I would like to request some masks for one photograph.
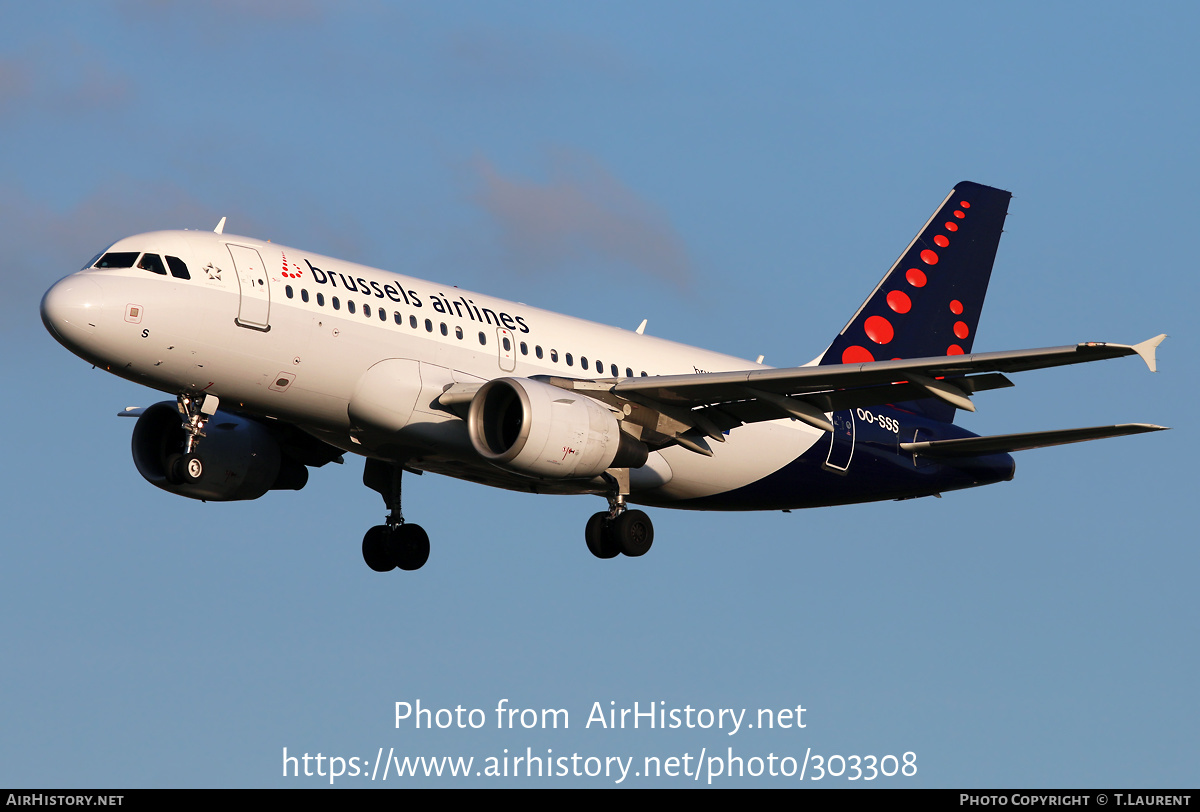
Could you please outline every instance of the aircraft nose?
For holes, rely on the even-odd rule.
[[[69,343],[73,338],[93,334],[99,324],[103,302],[101,285],[86,276],[74,275],[65,278],[50,288],[42,299],[40,310],[44,325],[60,342]]]

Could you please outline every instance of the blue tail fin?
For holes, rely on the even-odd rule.
[[[970,353],[1011,196],[1009,192],[965,181],[956,186],[822,356],[821,365]],[[955,409],[940,401],[921,401],[904,405],[940,420],[952,421]]]

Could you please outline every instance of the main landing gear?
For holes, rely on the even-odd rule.
[[[364,560],[371,569],[378,572],[386,572],[397,568],[408,571],[417,570],[426,563],[430,550],[429,535],[418,525],[405,523],[401,512],[401,481],[403,465],[368,458],[364,470],[363,483],[381,494],[389,511],[385,524],[371,527],[363,537],[362,550]]]
[[[610,510],[594,514],[588,521],[585,528],[585,537],[588,548],[597,558],[609,559],[621,554],[631,557],[638,557],[648,552],[653,542],[654,532],[652,522],[644,511],[627,508],[623,494],[618,492],[608,496]]]

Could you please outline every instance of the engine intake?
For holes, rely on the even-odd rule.
[[[537,381],[521,378],[501,378],[487,382],[472,399],[467,421],[471,444],[480,455],[500,467],[527,475],[551,479],[579,478],[596,476],[608,468],[639,468],[647,461],[648,450],[644,444],[621,431],[618,421],[606,406],[590,397]]]

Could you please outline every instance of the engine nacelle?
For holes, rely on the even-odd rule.
[[[648,451],[645,445],[622,432],[614,415],[601,403],[585,395],[529,379],[501,378],[487,382],[472,399],[467,422],[471,443],[479,454],[498,466],[531,476],[556,479],[596,476],[611,467],[638,468],[646,462]]]
[[[173,494],[208,501],[232,501],[256,499],[268,491],[280,489],[299,490],[307,483],[308,473],[305,465],[289,458],[284,454],[278,441],[266,426],[254,420],[219,410],[206,423],[205,434],[192,455],[200,460],[202,472],[198,477],[187,477],[180,472],[178,462],[184,450],[186,435],[182,428],[180,415],[173,402],[161,402],[146,409],[138,419],[132,435],[132,455],[139,473],[150,483]]]

